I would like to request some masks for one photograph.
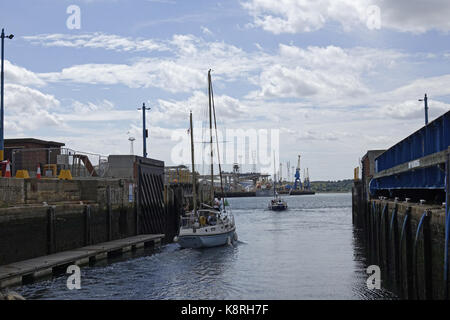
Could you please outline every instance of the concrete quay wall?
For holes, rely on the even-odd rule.
[[[0,207],[4,207],[25,204],[48,203],[90,201],[103,204],[106,203],[109,196],[112,204],[125,204],[129,202],[130,188],[130,183],[133,187],[133,180],[129,179],[89,179],[69,180],[47,179],[30,179],[0,178]],[[132,187],[132,192],[134,197],[134,188]]]
[[[58,252],[77,248],[92,244],[133,236],[137,234],[138,222],[133,181],[126,179],[96,179],[84,180],[26,179],[0,178],[0,265],[6,264]]]
[[[445,206],[437,205],[424,205],[406,202],[389,200],[371,200],[363,201],[358,197],[361,193],[353,191],[353,220],[355,227],[361,231],[359,240],[364,243],[368,265],[378,265],[381,270],[381,278],[382,286],[394,292],[401,297],[407,299],[448,299],[447,289],[450,281],[444,281],[445,241]]]
[[[136,215],[133,207],[113,206],[107,211],[97,204],[59,204],[50,206],[35,206],[0,208],[0,266],[14,262],[77,248],[89,245],[128,237],[136,235]]]

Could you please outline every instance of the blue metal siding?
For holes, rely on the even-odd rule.
[[[375,159],[375,172],[379,172],[396,166],[400,164],[406,163],[428,155],[445,150],[449,147],[450,143],[450,111],[449,111],[419,130],[415,132],[387,150]],[[402,173],[371,180],[369,188],[372,194],[379,190],[414,189],[445,189],[445,174],[437,165],[432,167],[412,169]]]
[[[445,150],[450,144],[450,111],[449,111],[426,126],[417,131],[392,147],[376,158],[377,166],[377,172],[379,172],[410,161],[435,153]]]
[[[433,167],[417,169],[390,176],[383,177],[371,180],[369,188],[371,194],[375,194],[376,190],[410,189],[444,189],[445,185],[445,173],[436,166]]]

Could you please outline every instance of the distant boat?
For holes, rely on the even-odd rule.
[[[214,247],[229,244],[237,240],[237,236],[235,223],[233,215],[225,197],[219,200],[214,198],[214,184],[213,161],[212,117],[214,116],[214,123],[216,131],[216,141],[217,139],[217,131],[215,109],[214,105],[210,69],[208,75],[209,109],[210,131],[211,157],[211,205],[202,203],[200,209],[197,210],[196,187],[194,182],[193,185],[193,211],[186,216],[181,218],[181,224],[178,236],[176,240],[182,248],[195,248]],[[190,117],[191,153],[193,183],[195,180],[193,128],[192,114],[191,112]],[[222,195],[225,195],[223,185],[221,165],[219,159],[219,168],[221,188]]]
[[[278,211],[282,211],[287,209],[288,207],[287,202],[280,198],[277,192],[276,191],[276,174],[274,174],[274,181],[273,192],[274,198],[269,201],[268,208],[269,210]],[[275,163],[275,158],[274,160],[274,165]],[[274,171],[275,173],[275,169],[274,167]]]
[[[288,207],[287,202],[282,199],[277,195],[275,198],[270,201],[268,207],[270,210],[277,211],[282,211],[287,209]]]

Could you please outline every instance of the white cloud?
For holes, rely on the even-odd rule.
[[[131,88],[143,88],[154,87],[161,88],[170,92],[184,92],[204,86],[204,75],[196,70],[169,60],[147,59],[142,59],[132,64],[91,64],[77,65],[63,69],[59,72],[43,73],[38,75],[47,82],[55,82],[68,81],[77,83],[94,84],[103,84],[108,85],[121,84]]]
[[[246,52],[235,46],[222,42],[208,42],[192,35],[175,35],[166,42],[170,55],[153,58],[140,58],[129,64],[87,64],[71,66],[58,72],[43,73],[38,75],[43,81],[52,82],[68,81],[77,83],[113,85],[120,84],[133,88],[142,88],[155,87],[171,92],[188,92],[206,87],[206,73],[210,66],[213,70],[214,79],[223,85],[232,82],[241,81],[260,86],[260,90],[252,92],[248,97],[259,98],[294,97],[299,98],[314,97],[329,101],[329,97],[356,96],[366,94],[368,90],[362,78],[365,73],[388,67],[403,55],[394,51],[363,48],[344,49],[336,46],[300,48],[296,46],[280,44],[278,54],[272,54],[261,52]]]
[[[60,47],[83,48],[102,48],[107,50],[122,51],[126,52],[133,51],[145,51],[149,52],[158,51],[166,51],[168,49],[164,43],[148,39],[133,39],[117,35],[113,35],[98,32],[90,34],[79,34],[75,35],[65,34],[43,34],[32,36],[25,36],[22,38],[36,45],[42,45],[48,47]]]
[[[342,136],[346,136],[348,134],[343,133],[331,132],[317,132],[312,130],[308,130],[306,131],[301,131],[298,133],[296,135],[297,140],[302,141],[313,141],[317,140],[334,141],[339,140]]]
[[[74,101],[58,116],[66,122],[95,122],[99,123],[103,122],[122,121],[136,121],[140,119],[141,113],[135,109],[129,110],[117,109],[114,103],[106,99],[95,102],[86,102]]]
[[[420,78],[412,81],[408,84],[395,89],[387,93],[387,96],[391,99],[395,99],[396,97],[400,97],[404,98],[409,97],[423,96],[424,93],[428,93],[430,97],[431,96],[437,97],[439,96],[450,95],[450,88],[448,84],[450,80],[450,74],[446,74],[438,76]]]
[[[446,0],[430,0],[426,1],[416,0],[403,0],[389,1],[377,0],[373,3],[380,6],[381,11],[382,23],[382,27],[391,28],[402,32],[423,33],[432,30],[437,30],[446,32],[450,31],[450,22],[448,18],[450,14],[450,2]]]
[[[35,89],[15,84],[5,84],[5,117],[6,125],[16,131],[31,130],[52,126],[59,126],[61,123],[61,119],[55,111],[59,109],[60,103],[53,95],[45,94]]]
[[[450,14],[450,3],[446,0],[433,0],[429,1],[415,0],[397,0],[393,1],[377,0],[361,0],[357,1],[351,0],[282,0],[278,1],[262,0],[249,0],[241,4],[253,18],[253,26],[262,28],[275,34],[286,33],[296,33],[311,32],[324,28],[327,23],[339,23],[345,31],[356,30],[362,27],[366,29],[369,16],[368,7],[377,6],[380,10],[380,28],[387,28],[402,32],[423,33],[433,29],[446,32],[450,30],[450,22],[447,18]]]
[[[242,3],[243,7],[248,10],[253,17],[254,21],[254,26],[260,27],[267,31],[277,34],[284,33],[290,33],[311,32],[321,29],[330,20],[338,21],[345,25],[358,23],[365,18],[365,8],[370,4],[368,0],[359,1],[341,0],[322,0],[318,1],[312,0],[283,0],[279,1],[257,0],[252,0]]]
[[[409,100],[397,103],[391,104],[383,105],[379,110],[380,115],[384,117],[390,117],[400,119],[424,119],[424,103],[420,102],[416,99],[417,100]],[[450,110],[450,104],[446,103],[436,100],[428,100],[429,112],[429,119],[437,117]]]
[[[43,109],[48,110],[59,107],[60,103],[53,95],[45,94],[35,89],[19,85],[13,84],[5,84],[5,108],[12,111],[17,112],[35,112]]]
[[[30,71],[25,68],[16,65],[7,60],[4,61],[5,79],[5,83],[11,83],[23,85],[32,85],[41,86],[46,83],[41,79],[33,72]]]
[[[201,26],[202,33],[204,33],[206,35],[214,35],[212,31],[207,28],[208,27]]]
[[[195,121],[201,121],[206,119],[205,116],[208,105],[208,97],[205,92],[195,91],[187,100],[168,100],[158,99],[158,107],[152,113],[152,118],[159,123],[166,121],[170,122],[172,126],[177,124],[180,125],[187,125],[189,117],[189,112],[192,111]],[[214,103],[216,111],[217,120],[221,122],[226,121],[232,118],[234,122],[240,119],[247,119],[249,110],[245,104],[237,99],[227,95],[214,95]]]
[[[129,39],[114,35],[98,35],[93,41],[92,34],[74,35],[51,34],[43,36],[29,36],[24,38],[35,44],[46,46],[70,47],[91,47],[107,49],[136,51],[145,45],[140,46],[135,43],[157,43],[166,55],[158,57],[134,59],[132,64],[85,64],[65,68],[59,72],[45,73],[40,75],[42,79],[51,81],[68,80],[76,82],[97,84],[98,83],[112,84],[121,83],[133,88],[150,86],[161,81],[166,82],[166,77],[171,77],[171,82],[175,81],[175,85],[166,87],[173,92],[182,92],[194,88],[198,88],[198,76],[202,74],[202,83],[205,82],[207,69],[214,68],[216,78],[222,77],[228,81],[234,80],[260,68],[264,62],[265,56],[260,54],[250,54],[237,47],[224,42],[214,41],[210,42],[190,34],[175,34],[170,40],[136,39]],[[114,39],[113,44],[109,44],[109,39]],[[174,87],[181,85],[180,89]]]
[[[278,55],[272,57],[273,64],[263,69],[255,83],[259,84],[260,90],[250,93],[247,97],[260,99],[269,98],[295,98],[306,99],[315,103],[319,102],[329,105],[340,105],[347,106],[349,102],[342,104],[342,100],[350,98],[356,102],[356,98],[364,100],[370,93],[371,89],[366,83],[371,73],[376,74],[390,68],[398,60],[405,56],[395,51],[363,48],[356,48],[344,49],[336,46],[300,48],[296,46],[280,44]]]

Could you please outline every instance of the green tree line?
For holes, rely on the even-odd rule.
[[[311,190],[317,192],[351,192],[353,181],[352,179],[345,179],[347,180],[329,181],[312,181],[311,184]]]

